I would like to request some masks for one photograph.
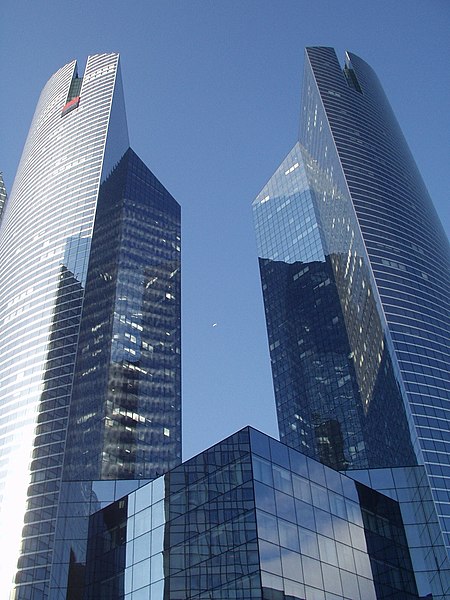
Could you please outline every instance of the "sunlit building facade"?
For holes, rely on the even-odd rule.
[[[180,285],[180,206],[129,147],[118,53],[89,56],[83,76],[78,74],[76,61],[70,62],[53,75],[41,93],[14,184],[0,226],[0,411],[1,501],[0,528],[2,532],[1,590],[13,589],[11,599],[61,598],[69,579],[76,580],[83,571],[88,512],[106,504],[104,488],[122,495],[181,462]]]
[[[343,69],[332,48],[307,48],[306,52],[299,141],[253,203],[280,433],[282,441],[339,470],[424,464],[446,546],[450,551],[450,450],[449,311],[450,307],[449,244],[423,182],[375,73],[364,61],[349,52]]]

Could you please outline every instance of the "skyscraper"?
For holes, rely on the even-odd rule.
[[[13,598],[49,598],[51,590],[63,590],[69,581],[75,581],[83,568],[87,515],[93,510],[173,467],[181,461],[180,320],[180,207],[129,146],[118,53],[89,56],[83,76],[79,76],[75,60],[52,76],[40,96],[14,184],[0,227],[0,300],[1,472],[2,590],[7,590],[16,570]]]
[[[332,48],[307,48],[306,54],[299,140],[253,203],[277,409],[281,440],[338,470],[424,464],[448,552],[450,548],[450,423],[449,340],[449,243],[406,143],[375,73],[363,60],[348,52],[343,69]]]

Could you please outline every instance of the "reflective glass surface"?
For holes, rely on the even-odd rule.
[[[366,471],[350,471],[348,475],[372,488],[397,501],[400,509],[417,585],[420,597],[431,597],[437,600],[445,600],[450,594],[450,562],[443,542],[439,524],[426,473],[423,466],[387,469],[370,469]]]
[[[389,598],[418,599],[417,592],[399,506],[396,501],[346,477],[254,430],[246,428],[91,517],[88,550],[87,600],[102,598],[102,593],[110,600],[218,599],[303,600],[307,598],[370,600]]]
[[[371,466],[414,464],[416,460],[413,451],[403,402],[386,339],[380,305],[377,305],[367,257],[350,200],[342,180],[338,188],[331,174],[337,168],[333,161],[332,144],[323,134],[319,142],[330,162],[320,168],[299,143],[295,146],[253,203],[262,284],[280,435],[284,442],[338,470]],[[327,209],[327,198],[333,208]]]
[[[109,177],[101,185],[93,234],[76,361],[63,476],[65,480],[136,479],[150,479],[168,470],[181,460],[181,426],[180,243],[180,207],[132,150],[128,150]]]

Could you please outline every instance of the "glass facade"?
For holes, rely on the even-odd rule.
[[[13,599],[48,599],[51,586],[63,589],[60,565],[75,564],[69,575],[76,582],[82,559],[82,534],[75,521],[104,505],[104,495],[96,496],[96,481],[130,479],[122,494],[180,462],[181,451],[180,400],[180,207],[129,147],[118,54],[101,54],[88,57],[84,75],[79,77],[75,60],[61,69],[48,81],[39,100],[11,194],[1,223],[0,240],[0,383],[1,529],[9,550],[2,552],[0,588],[7,591],[16,572]],[[80,542],[69,548],[69,559],[61,547],[61,532],[76,532],[65,537]]]
[[[351,203],[343,185],[333,187],[327,169],[323,173],[300,144],[296,145],[255,200],[253,206],[259,251],[259,260],[281,439],[286,443],[338,470],[411,464],[416,462],[397,375],[388,347],[381,309],[375,299],[375,286],[371,277],[363,242],[351,213]],[[340,208],[331,217],[320,206],[327,194],[332,194],[334,207]]]
[[[93,234],[76,360],[64,466],[63,480],[152,479],[181,462],[180,337],[180,206],[130,148],[110,175],[101,185]]]
[[[450,550],[449,453],[449,329],[449,244],[409,150],[373,69],[349,52],[343,69],[332,48],[307,48],[301,114],[300,141],[254,202],[254,211],[281,439],[336,468],[356,468],[366,460],[369,467],[424,464],[446,544]],[[340,350],[333,356],[332,347]],[[347,409],[338,412],[345,402]]]
[[[362,471],[354,470],[347,473],[349,477],[361,482],[365,485],[382,493],[398,502],[415,575],[419,596],[442,600],[450,595],[450,564],[445,547],[442,542],[442,536],[432,497],[427,475],[423,466],[386,469],[371,469]]]
[[[430,584],[425,575],[419,595],[403,522],[401,505],[390,490],[390,495],[382,494],[250,428],[246,428],[220,443],[93,515],[90,520],[85,596],[89,600],[105,598],[112,600],[224,599],[295,600],[371,600],[393,598],[404,600],[417,599],[430,593]],[[446,597],[435,588],[433,598]],[[407,486],[398,480],[398,493]],[[443,544],[438,549],[445,555]]]

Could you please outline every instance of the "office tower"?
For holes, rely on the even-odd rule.
[[[253,203],[261,273],[281,440],[339,470],[424,464],[446,547],[450,551],[450,520],[449,345],[449,245],[423,182],[375,73],[363,60],[348,52],[343,69],[332,48],[307,48],[306,53],[299,141]]]
[[[83,575],[88,514],[181,462],[180,386],[180,207],[129,146],[118,54],[101,54],[88,57],[84,75],[78,75],[76,61],[69,63],[52,76],[40,96],[14,184],[0,227],[0,302],[1,470],[2,590],[8,590],[17,567],[12,598],[43,599],[62,596],[66,585]]]

